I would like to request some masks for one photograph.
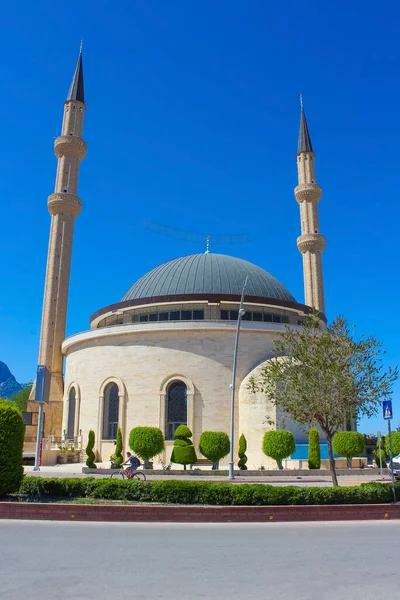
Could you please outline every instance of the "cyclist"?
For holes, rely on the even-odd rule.
[[[129,452],[127,452],[127,460],[122,466],[129,464],[128,468],[124,470],[126,476],[129,480],[133,476],[141,464],[140,460]]]

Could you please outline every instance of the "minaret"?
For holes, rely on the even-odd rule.
[[[81,45],[78,61],[65,104],[61,135],[55,139],[54,150],[58,160],[55,189],[48,199],[48,207],[51,217],[51,221],[46,273],[38,363],[47,367],[51,373],[49,405],[46,409],[44,434],[61,436],[63,391],[63,360],[61,345],[65,337],[72,245],[75,219],[80,212],[82,203],[77,194],[79,166],[86,153],[86,144],[82,138],[82,133],[85,110],[82,53]]]
[[[325,313],[322,267],[322,253],[325,247],[326,241],[324,236],[320,234],[318,211],[318,206],[322,193],[322,188],[316,183],[314,155],[301,96],[301,108],[300,125],[297,154],[298,184],[294,191],[296,200],[300,204],[301,234],[297,239],[297,246],[303,257],[303,263],[305,298],[305,304],[314,308],[321,313]]]

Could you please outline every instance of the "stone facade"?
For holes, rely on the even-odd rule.
[[[193,432],[193,442],[197,447],[201,433],[206,430],[220,430],[229,433],[231,402],[232,363],[236,322],[208,321],[188,323],[141,323],[97,329],[68,338],[63,345],[66,361],[65,395],[63,429],[67,429],[70,390],[73,386],[76,392],[75,435],[81,430],[85,441],[91,428],[96,432],[96,447],[98,459],[107,461],[115,448],[113,442],[102,440],[102,423],[105,386],[110,382],[117,383],[119,391],[119,423],[123,431],[124,449],[128,449],[129,431],[136,426],[158,426],[165,434],[165,410],[168,385],[177,380],[186,383],[188,403],[188,424]],[[249,447],[249,464],[258,466],[272,462],[261,452],[262,434],[271,427],[267,422],[267,417],[277,418],[273,410],[259,394],[251,394],[247,388],[248,376],[257,366],[272,356],[273,340],[284,330],[284,325],[243,322],[240,334],[236,392],[236,446],[241,433],[245,433]],[[166,451],[162,458],[165,463],[169,461],[173,442],[168,439]],[[296,433],[298,439],[305,437],[292,422],[285,424]],[[235,462],[237,462],[237,451],[235,447]]]

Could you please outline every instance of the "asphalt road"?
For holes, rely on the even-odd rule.
[[[0,521],[0,596],[2,600],[47,600],[124,599],[145,600],[150,599],[225,600],[239,598],[246,600],[372,600],[398,597],[400,522],[265,524],[153,524],[69,523],[18,521]]]

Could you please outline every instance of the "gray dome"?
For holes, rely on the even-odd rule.
[[[246,276],[248,276],[246,295],[296,302],[290,292],[273,276],[259,267],[245,260],[221,254],[206,253],[184,256],[164,263],[150,271],[138,280],[127,292],[123,297],[122,301],[163,296],[202,294],[241,295],[243,286]]]

